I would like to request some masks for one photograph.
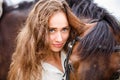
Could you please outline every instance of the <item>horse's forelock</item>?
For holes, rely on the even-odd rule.
[[[73,12],[79,17],[82,16],[86,16],[87,17],[91,15],[92,14],[90,14],[93,7],[93,0],[78,0],[80,1],[76,1],[71,8],[72,8]],[[90,7],[91,7],[91,8],[90,9]]]
[[[82,48],[82,51],[80,51],[80,55],[84,57],[82,58],[85,58],[89,56],[96,55],[104,55],[108,57],[110,54],[111,56],[111,54],[114,50],[115,44],[116,46],[116,41],[113,35],[107,22],[103,20],[103,21],[98,22],[98,24],[84,37],[83,38],[80,43],[82,44],[78,47],[78,51],[79,50],[80,50],[79,48]]]

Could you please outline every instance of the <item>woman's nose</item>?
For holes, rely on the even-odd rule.
[[[59,31],[56,36],[56,41],[60,41],[58,42],[62,41],[62,35]]]

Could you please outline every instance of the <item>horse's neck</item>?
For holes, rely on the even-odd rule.
[[[120,70],[120,52],[115,52],[117,53],[113,53],[110,58],[110,65],[112,68],[112,69],[116,70]]]
[[[75,74],[71,73],[71,77],[72,79],[70,80],[74,79],[72,80],[109,80],[109,77],[111,74],[110,73],[105,73],[107,72],[111,72],[109,71],[110,67],[108,67],[106,63],[110,60],[106,61],[104,61],[106,60],[102,58],[104,57],[96,57],[94,58],[95,57],[91,58],[80,61],[79,66],[78,68],[77,66],[77,70],[75,67],[74,73]],[[95,74],[98,73],[100,74]],[[90,78],[92,79],[87,79]],[[108,74],[109,74],[110,74],[109,76]]]

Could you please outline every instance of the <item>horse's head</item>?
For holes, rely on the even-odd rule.
[[[112,75],[113,73],[114,72],[120,70],[120,41],[119,43],[120,37],[118,35],[113,33],[113,29],[111,29],[109,25],[101,25],[102,22],[95,22],[97,23],[87,24],[88,29],[84,32],[84,34],[79,36],[76,38],[76,42],[73,48],[72,54],[71,56],[71,60],[73,64],[74,69],[78,69],[75,71],[78,71],[79,75],[77,76],[81,77],[80,76],[85,78],[87,76],[92,76],[91,80],[94,80],[94,78],[98,80],[106,80],[108,79],[103,77],[111,77],[107,75]],[[85,80],[87,79],[82,79]],[[91,74],[92,73],[94,74]],[[99,74],[96,74],[97,73]]]
[[[117,51],[120,51],[120,31],[120,27],[116,19],[104,9],[100,7],[96,6],[98,5],[92,2],[94,1],[90,0],[80,0],[73,4],[73,6],[71,7],[74,13],[85,23],[86,23],[86,31],[81,35],[80,35],[76,38],[76,42],[73,48],[72,54],[70,58],[73,64],[74,70],[78,73],[76,74],[78,79],[79,80],[109,80],[113,73],[119,70],[120,68],[120,53]]]

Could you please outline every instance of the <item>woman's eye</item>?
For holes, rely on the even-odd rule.
[[[55,30],[53,29],[49,29],[50,34],[51,33],[55,32]]]
[[[69,28],[63,28],[62,32],[63,31],[65,32],[70,30],[69,29]]]

